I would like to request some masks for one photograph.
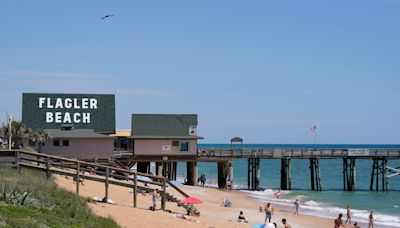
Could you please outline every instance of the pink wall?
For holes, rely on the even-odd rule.
[[[67,157],[95,157],[93,156],[102,157],[113,157],[114,142],[114,138],[105,138],[103,139],[69,139],[69,146],[53,146],[53,140],[48,141],[45,146],[43,146],[42,152],[47,154],[64,156]],[[60,140],[60,144],[62,145],[62,140]]]
[[[197,140],[180,140],[183,141],[188,141],[189,143],[189,151],[187,152],[181,152],[178,145],[178,147],[173,147],[172,145],[172,141],[179,141],[177,140],[163,140],[141,139],[135,139],[134,142],[134,154],[137,155],[190,155],[196,155],[197,153]],[[162,146],[164,145],[170,145],[171,147],[171,151],[169,152],[163,152],[162,150]]]

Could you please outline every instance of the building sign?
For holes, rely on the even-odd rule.
[[[369,156],[369,149],[348,149],[348,156]]]
[[[171,145],[169,145],[165,144],[167,145],[162,145],[162,151],[163,153],[170,152],[171,152]]]
[[[83,94],[52,94],[46,93],[42,94],[38,93],[23,93],[22,121],[27,126],[35,130],[44,129],[58,129],[63,125],[73,125],[75,129],[93,129],[97,132],[102,133],[111,133],[115,132],[115,95]]]

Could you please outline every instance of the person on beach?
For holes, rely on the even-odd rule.
[[[284,223],[284,228],[292,228],[290,224],[288,223],[287,222],[285,218],[283,218],[282,221],[283,225]]]
[[[356,221],[354,224],[354,228],[360,228],[360,227]]]
[[[341,213],[337,216],[339,217],[335,219],[334,222],[334,228],[338,228],[342,227],[345,228],[344,224],[343,226],[342,217],[343,216]]]
[[[347,218],[345,224],[349,223],[350,225],[351,223],[351,216],[350,209],[350,205],[348,205],[347,208],[347,213],[346,214]]]
[[[155,189],[152,194],[152,201],[153,209],[152,207],[153,211],[156,209],[157,201],[158,194],[157,193],[157,189]]]
[[[273,207],[272,207],[271,203],[267,203],[267,204],[264,209],[265,213],[265,223],[267,223],[267,219],[270,224],[271,220],[273,211]]]
[[[369,220],[368,224],[368,228],[374,228],[373,213],[371,210],[369,217],[368,222]]]
[[[293,210],[294,208],[294,213],[295,215],[299,215],[299,203],[300,203],[298,199],[296,199],[294,203],[294,207]]]
[[[240,210],[240,213],[238,217],[238,222],[243,222],[248,223],[248,222],[245,217],[242,210],[241,212]]]

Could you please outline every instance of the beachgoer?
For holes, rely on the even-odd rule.
[[[275,228],[277,228],[277,224],[274,222],[273,224]]]
[[[259,212],[263,212],[263,207],[264,206],[260,205],[259,210]]]
[[[347,213],[346,214],[347,218],[345,223],[347,224],[347,223],[351,224],[351,216],[350,209],[350,205],[348,205],[347,208]]]
[[[157,209],[156,208],[157,202],[158,193],[157,195],[157,189],[155,189],[152,194],[152,200],[153,210]]]
[[[360,227],[356,221],[354,224],[354,228],[360,228]]]
[[[245,217],[242,210],[241,212],[240,210],[240,213],[238,217],[238,222],[243,222],[248,223],[248,222]]]
[[[270,224],[271,221],[273,210],[271,203],[267,203],[267,204],[264,209],[265,213],[265,223],[267,223],[267,219]]]
[[[287,222],[285,218],[283,218],[282,221],[283,225],[284,223],[284,228],[291,228],[291,225],[288,223]]]
[[[342,218],[343,214],[342,216],[341,212],[338,216],[339,217],[335,219],[334,222],[334,228],[346,227],[343,225]]]
[[[205,186],[206,178],[204,174],[203,173],[201,181],[202,185],[203,188]]]
[[[275,191],[274,194],[277,199],[279,199],[279,198],[281,194],[281,189],[279,189]]]
[[[371,210],[369,217],[368,228],[374,228],[374,224],[373,213]]]
[[[295,215],[299,215],[299,201],[297,198],[294,203],[294,213]]]

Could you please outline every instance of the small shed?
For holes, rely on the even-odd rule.
[[[234,137],[230,139],[231,143],[231,148],[233,148],[233,145],[236,143],[240,143],[240,148],[242,148],[243,144],[243,139],[240,137]]]

